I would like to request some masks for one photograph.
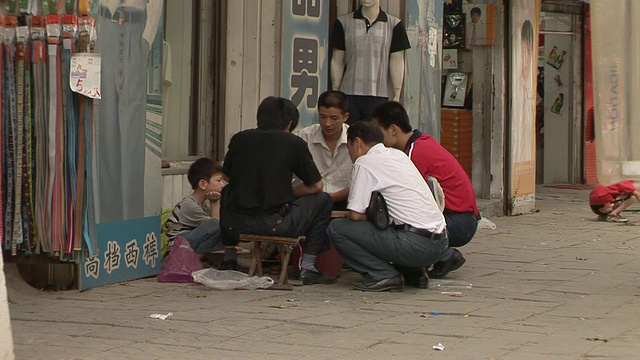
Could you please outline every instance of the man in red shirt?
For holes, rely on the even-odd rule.
[[[403,150],[410,158],[426,181],[429,176],[434,177],[439,183],[445,195],[445,204],[444,215],[446,220],[449,240],[449,248],[440,261],[434,264],[432,270],[428,272],[430,278],[442,278],[450,272],[461,267],[467,261],[457,248],[466,245],[473,237],[477,229],[477,223],[480,217],[476,202],[474,190],[469,178],[455,157],[432,137],[417,130],[413,131],[406,111],[399,102],[389,101],[380,105],[374,110],[372,117],[383,132],[385,146]]]
[[[607,186],[599,185],[590,192],[590,205],[593,212],[598,215],[598,220],[612,222],[625,223],[629,221],[619,214],[634,202],[632,195],[640,202],[640,193],[634,183],[628,180],[626,180]]]

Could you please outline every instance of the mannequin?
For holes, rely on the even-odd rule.
[[[361,6],[357,11],[339,16],[335,24],[332,40],[333,52],[330,68],[331,72],[332,89],[342,91],[349,96],[349,124],[364,119],[369,119],[372,111],[379,104],[390,99],[398,101],[401,93],[405,68],[404,61],[404,50],[409,49],[410,45],[404,25],[399,19],[382,11],[379,5],[379,0],[361,0]],[[389,95],[387,83],[390,79],[392,91]],[[367,78],[359,78],[362,73],[366,74]]]

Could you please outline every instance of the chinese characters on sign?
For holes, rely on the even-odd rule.
[[[70,86],[73,91],[94,99],[101,99],[100,86],[100,76],[101,59],[100,54],[90,53],[77,53],[72,55],[70,71]]]
[[[125,263],[127,267],[137,268],[139,256],[139,248],[137,244],[137,240],[133,239],[125,245]]]
[[[97,254],[91,258],[86,261],[84,265],[84,269],[85,271],[86,277],[93,277],[94,279],[98,279],[100,271],[100,260]]]
[[[152,234],[147,234],[143,248],[143,257],[145,264],[151,266],[155,268],[156,260],[159,256],[158,248],[157,244],[158,242],[155,233],[150,233]]]
[[[120,248],[119,244],[115,241],[109,241],[107,244],[107,249],[104,253],[104,262],[103,266],[109,275],[115,270],[117,270],[120,266],[120,261],[121,257],[120,252]]]
[[[282,67],[282,96],[290,99],[298,108],[300,112],[300,127],[311,125],[314,121],[318,95],[327,88],[327,56],[326,52],[328,35],[328,21],[324,21],[328,14],[328,2],[316,0],[293,0],[284,2],[283,11]]]

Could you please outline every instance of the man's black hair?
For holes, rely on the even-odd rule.
[[[366,145],[372,146],[378,143],[382,143],[384,138],[383,134],[379,127],[372,122],[368,121],[359,121],[348,127],[347,134],[347,140],[349,143],[353,142],[356,138],[360,138]]]
[[[188,180],[191,185],[193,190],[197,188],[200,180],[204,180],[208,182],[214,174],[224,172],[221,164],[209,158],[200,158],[191,164],[189,168],[187,176]]]
[[[470,11],[470,15],[476,14],[480,16],[481,16],[482,13],[480,8],[478,7],[473,7]]]
[[[293,131],[297,125],[299,120],[299,112],[295,105],[290,100],[280,97],[275,97],[271,96],[264,99],[259,106],[257,112],[257,125],[260,130],[286,130],[290,122],[291,124],[289,131]]]
[[[401,129],[404,133],[408,133],[412,131],[412,127],[409,121],[408,115],[405,109],[399,102],[393,101],[386,101],[375,108],[372,113],[372,118],[376,120],[384,129],[388,129],[391,125],[395,125]]]
[[[340,91],[334,90],[330,90],[321,94],[318,99],[318,107],[323,106],[321,107],[331,108],[331,107],[335,108],[340,109],[343,114],[348,112],[349,107],[349,103],[348,98],[346,94]]]

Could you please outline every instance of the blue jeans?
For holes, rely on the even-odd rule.
[[[230,246],[235,245],[239,242],[238,238],[240,233],[249,234],[294,237],[305,235],[305,254],[316,255],[328,250],[330,246],[326,238],[326,230],[329,223],[333,204],[330,195],[324,192],[301,197],[292,202],[286,213],[277,212],[272,214],[244,214],[228,209],[221,209],[221,225],[223,229],[223,240],[225,245]]]
[[[394,265],[398,265],[407,268],[424,268],[440,260],[448,247],[448,241],[445,236],[437,240],[432,240],[420,235],[402,230],[397,230],[391,227],[381,230],[368,221],[353,221],[346,219],[335,219],[328,226],[327,233],[329,239],[343,259],[352,269],[363,275],[366,282],[375,282],[393,277],[400,274]]]
[[[477,229],[478,219],[472,212],[464,213],[460,213],[445,211],[444,214],[447,225],[449,244],[452,247],[461,247],[469,243],[475,234]]]
[[[221,250],[225,247],[222,242],[220,226],[218,220],[213,218],[206,221],[196,228],[186,233],[179,234],[187,240],[197,255],[206,254]]]

